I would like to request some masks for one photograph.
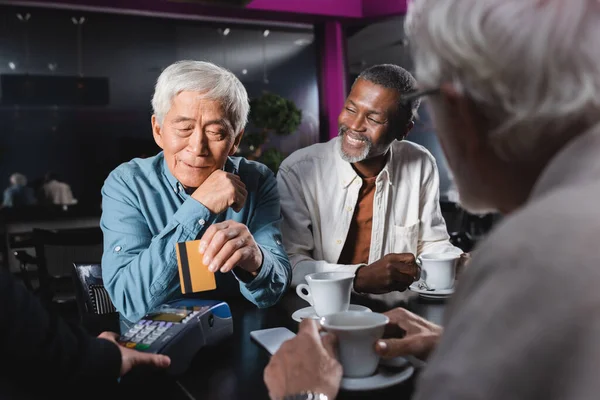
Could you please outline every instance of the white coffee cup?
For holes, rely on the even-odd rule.
[[[354,273],[346,272],[323,272],[319,273],[308,274],[305,278],[308,284],[300,284],[296,287],[296,291],[299,297],[300,297],[312,305],[317,315],[321,317],[329,314],[348,310],[350,302],[352,284],[354,279]]]
[[[432,253],[430,254],[423,254],[418,257],[421,265],[421,280],[425,281],[428,287],[435,290],[451,289],[454,285],[457,264],[461,254],[453,253]]]
[[[377,369],[379,363],[380,357],[375,351],[375,343],[382,338],[386,324],[389,322],[389,318],[383,314],[373,312],[369,313],[357,311],[347,311],[343,312],[331,314],[321,318],[320,323],[326,331],[334,334],[338,340],[338,356],[343,369],[343,375],[351,378],[365,377],[373,375]]]

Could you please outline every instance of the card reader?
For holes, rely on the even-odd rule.
[[[185,299],[162,305],[149,313],[120,337],[119,342],[126,347],[135,349],[140,351],[168,355],[171,359],[171,364],[167,372],[176,375],[184,372],[189,366],[196,353],[204,346],[213,345],[230,336],[233,332],[233,325],[231,312],[227,303],[220,301],[192,299]]]

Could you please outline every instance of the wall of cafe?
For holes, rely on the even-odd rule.
[[[197,22],[114,14],[76,13],[87,16],[83,38],[83,71],[86,76],[106,76],[110,82],[110,104],[105,107],[26,107],[0,106],[0,191],[6,187],[11,172],[22,172],[31,180],[40,179],[47,170],[56,171],[72,184],[76,197],[99,205],[101,185],[109,172],[120,163],[136,156],[151,155],[159,151],[151,136],[150,123],[151,109],[150,102],[156,79],[164,67],[181,58],[202,59],[219,63],[235,64],[237,74],[248,89],[250,96],[256,96],[266,89],[290,98],[302,109],[305,117],[298,133],[277,142],[286,152],[319,141],[319,107],[316,52],[311,33],[301,33],[304,41],[300,47],[292,43],[299,33],[271,30],[270,45],[274,54],[278,48],[292,49],[267,62],[268,85],[264,83],[264,70],[255,66],[244,73],[240,66],[248,58],[241,48],[224,54],[217,27]],[[70,21],[73,12],[64,10],[0,7],[0,74],[23,73],[73,75],[78,73],[75,28]],[[240,35],[249,40],[263,40],[262,30],[256,26],[239,33],[232,25],[231,40]],[[22,23],[15,17],[17,12],[29,12],[31,16],[27,33],[27,47]],[[49,64],[55,64],[54,72],[50,70]],[[202,43],[213,43],[210,47]]]

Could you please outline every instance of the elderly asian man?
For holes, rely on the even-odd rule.
[[[248,95],[243,85],[231,72],[211,63],[196,61],[180,61],[166,68],[158,79],[152,103],[153,108],[152,125],[154,140],[162,151],[155,156],[144,159],[134,159],[117,167],[108,177],[102,189],[103,203],[101,226],[104,233],[103,276],[106,287],[115,306],[125,319],[134,321],[158,305],[181,296],[175,243],[201,239],[199,249],[209,270],[217,273],[217,292],[209,292],[215,299],[241,292],[246,298],[260,307],[272,306],[287,289],[291,276],[289,261],[284,249],[279,227],[281,216],[277,184],[273,173],[264,165],[234,156],[241,140],[249,111]]]
[[[438,135],[455,177],[463,205],[472,211],[500,210],[507,217],[478,247],[445,315],[445,331],[405,310],[390,311],[391,320],[407,333],[403,338],[380,341],[375,348],[386,356],[412,354],[429,359],[417,385],[416,399],[596,399],[600,390],[597,367],[600,363],[600,291],[600,254],[597,243],[600,232],[598,205],[600,188],[600,55],[595,44],[600,36],[600,2],[593,0],[417,0],[410,9],[407,27],[413,48],[417,79],[424,90],[414,96],[428,94]],[[312,321],[303,325],[297,338],[283,345],[265,371],[265,379],[273,399],[314,390],[334,399],[338,391],[341,373],[329,342],[323,345]]]

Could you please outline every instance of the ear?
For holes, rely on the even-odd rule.
[[[414,121],[411,120],[405,127],[403,132],[399,134],[396,138],[399,141],[406,139],[406,138],[411,130],[412,130],[415,124],[414,125]]]
[[[163,138],[162,133],[161,126],[157,119],[156,115],[152,115],[151,120],[153,135],[155,141],[158,146],[162,149],[164,149],[163,144]]]
[[[241,142],[241,140],[244,134],[244,130],[242,128],[242,131],[238,134],[234,140],[233,146],[231,148],[228,155],[231,156],[235,155],[238,149]]]

